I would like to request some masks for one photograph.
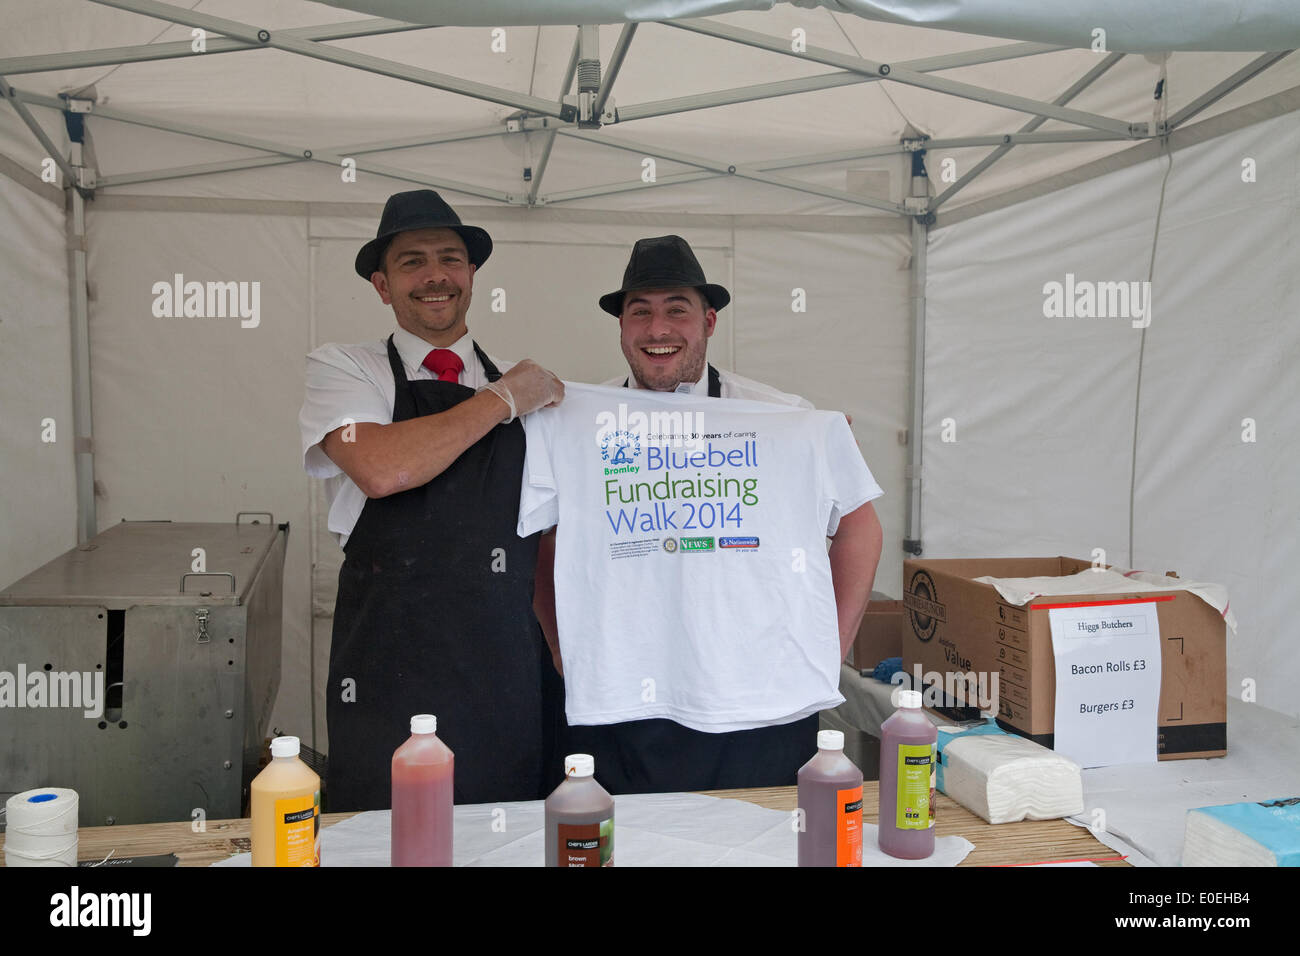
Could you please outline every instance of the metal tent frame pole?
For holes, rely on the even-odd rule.
[[[195,56],[191,40],[15,57],[0,59],[0,74],[14,75],[190,57]],[[369,19],[338,24],[293,28],[281,32],[297,38],[310,41],[329,41],[436,28],[387,19]],[[259,48],[262,44],[226,37],[213,37],[207,41],[204,56]]]
[[[214,131],[206,128],[149,117],[110,108],[96,106],[91,115],[109,119],[263,151],[281,156],[326,163],[338,167],[346,156],[341,153],[331,150],[314,151],[261,139]],[[367,171],[401,181],[451,190],[507,203],[515,199],[512,194],[473,184],[469,184],[444,178],[436,178],[389,166],[370,163],[366,167]],[[60,110],[63,104],[56,98],[15,90],[12,95],[24,102]],[[239,168],[232,161],[228,168]],[[267,157],[258,157],[258,165]]]
[[[71,159],[54,143],[7,81],[0,76],[0,93],[11,105],[64,175],[66,244],[68,260],[73,422],[73,445],[77,506],[77,543],[82,544],[97,534],[97,518],[94,494],[94,457],[89,355],[88,296],[86,277],[85,198],[82,188],[83,148],[81,142],[72,142]]]
[[[967,173],[934,199],[930,207],[932,211],[946,202],[954,195],[1009,152],[1015,144],[1030,141],[1028,137],[1046,121],[1045,117],[1040,116],[1032,119],[990,153],[984,157]],[[1056,105],[1065,105],[1121,60],[1125,54],[1111,53],[1053,101]],[[952,148],[954,141],[950,141],[941,148]],[[932,143],[930,148],[935,148],[937,144]]]
[[[95,482],[92,402],[88,319],[87,254],[85,223],[85,198],[79,189],[69,187],[66,191],[68,239],[71,332],[72,389],[78,544],[83,544],[98,533],[94,486]],[[80,152],[79,145],[74,144],[74,153]]]
[[[65,176],[65,181],[74,185],[77,181],[77,174],[61,150],[54,143],[26,106],[31,101],[8,83],[4,76],[0,74],[0,96],[7,100],[23,122],[45,150],[47,156],[53,160]],[[57,111],[62,112],[66,104],[56,99],[46,104]]]
[[[1163,155],[1162,137],[1151,138],[1127,149],[1073,169],[1047,180],[1037,182],[939,214],[936,226],[940,228],[996,211]],[[1227,111],[1193,125],[1186,125],[1168,131],[1168,151],[1174,152],[1274,117],[1300,110],[1300,87],[1294,87],[1271,95],[1253,103]]]
[[[555,139],[556,133],[554,129],[548,129],[545,133],[540,156],[533,170],[527,201],[530,206],[535,204],[549,162]],[[575,38],[558,97],[562,101],[568,94],[574,81],[581,52],[581,29]]]
[[[278,49],[446,91],[458,93],[543,115],[561,116],[560,109],[553,101],[419,68],[374,56],[335,48],[282,31],[271,31],[234,20],[204,14],[152,0],[88,0],[94,3],[218,33],[253,45]]]
[[[1170,117],[1167,122],[1170,129],[1178,128],[1194,116],[1295,51],[1289,50],[1261,55],[1219,83]]]
[[[787,39],[770,37],[760,33],[698,20],[666,21],[670,25],[693,32],[728,40],[803,60],[821,63],[921,88],[943,93],[1121,135],[1128,135],[1131,131],[1131,123],[1085,111],[1066,108],[1049,103],[940,77],[929,76],[902,64],[893,65],[812,47],[802,52],[793,51]]]
[[[624,139],[617,140],[598,137],[584,131],[562,129],[561,134],[599,145],[638,153],[708,170],[717,175],[729,175],[816,195],[899,214],[905,211],[897,204],[854,194],[843,190],[820,186],[766,173],[754,167],[733,164]],[[605,194],[606,187],[594,187],[595,191],[585,193],[589,196]],[[568,198],[580,198],[571,194]],[[551,202],[559,201],[552,197]]]
[[[902,546],[904,553],[918,556],[922,554],[922,460],[924,429],[924,378],[928,226],[934,221],[933,213],[912,216],[909,297],[911,316],[911,360],[909,398],[908,461],[905,472],[907,487],[905,522],[906,531]],[[911,197],[928,199],[929,184],[924,165],[924,151],[912,155]]]

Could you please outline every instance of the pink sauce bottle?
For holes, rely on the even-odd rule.
[[[818,752],[798,771],[798,805],[803,813],[803,825],[798,834],[798,866],[803,867],[823,866],[858,867],[862,866],[862,801],[863,779],[861,771],[843,752],[844,736],[840,730],[822,730],[817,735]]]
[[[436,717],[432,715],[417,715],[411,718],[411,736],[395,751],[392,761],[391,866],[451,866],[453,839],[453,784],[454,754],[436,735]]]
[[[934,848],[934,790],[937,729],[921,710],[921,692],[912,690],[899,690],[899,710],[882,724],[879,787],[878,845],[881,851],[892,856],[905,859],[923,859],[932,855]]]

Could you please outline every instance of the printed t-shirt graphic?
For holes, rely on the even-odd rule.
[[[840,653],[836,609],[825,537],[835,533],[840,517],[881,495],[842,414],[756,402],[566,383],[565,402],[525,417],[527,443],[518,530],[522,536],[559,524],[555,569],[556,609],[570,724],[603,724],[662,717],[705,732],[727,732],[789,722],[844,701],[838,692]]]

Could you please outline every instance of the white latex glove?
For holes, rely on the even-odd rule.
[[[531,360],[525,359],[514,366],[499,379],[485,386],[508,405],[509,416],[505,419],[506,423],[541,408],[557,404],[563,399],[564,386],[558,377]]]

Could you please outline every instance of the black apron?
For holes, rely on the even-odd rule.
[[[687,791],[794,785],[799,768],[817,752],[818,713],[786,724],[725,733],[707,733],[688,728],[668,719],[658,718],[603,725],[570,725],[567,739],[570,751],[591,753],[595,760],[596,778],[609,793],[683,792]],[[720,373],[710,364],[708,368],[708,397],[721,398]]]
[[[437,715],[437,735],[455,754],[454,790],[456,804],[537,799],[542,793],[542,665],[551,666],[532,606],[538,535],[521,539],[516,532],[525,443],[524,429],[518,420],[495,427],[427,484],[382,498],[368,499],[347,542],[339,579],[327,689],[329,756],[325,798],[328,811],[388,808],[391,804],[391,760],[395,749],[409,737],[409,717],[422,712]],[[408,380],[390,335],[386,346],[395,381],[394,423],[444,411],[475,395],[475,390],[455,382]],[[474,350],[490,382],[501,374],[475,343]]]

